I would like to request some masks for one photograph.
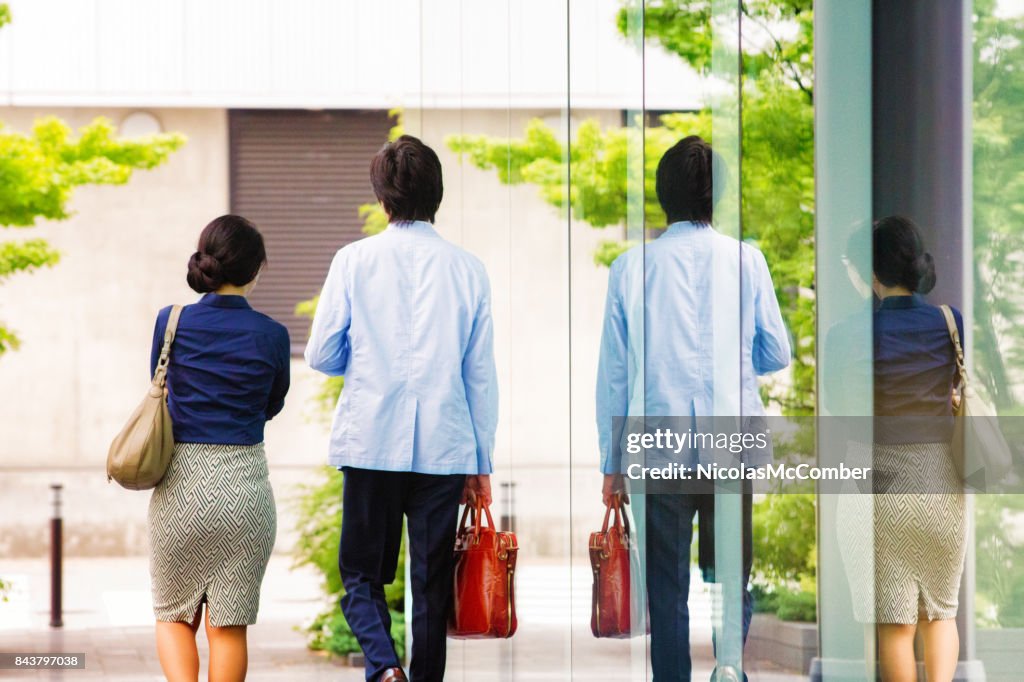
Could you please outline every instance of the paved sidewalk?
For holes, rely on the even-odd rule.
[[[0,576],[15,583],[9,602],[0,604],[0,651],[86,653],[86,670],[23,672],[0,671],[0,680],[104,680],[126,682],[162,680],[155,649],[147,563],[144,557],[110,559],[69,559],[65,565],[65,628],[56,631],[47,627],[49,593],[47,567],[45,560],[8,560],[0,563]],[[576,678],[604,682],[628,682],[646,679],[646,641],[642,638],[627,640],[596,640],[589,631],[591,575],[588,566],[525,560],[517,572],[519,630],[512,640],[449,641],[447,682],[530,680],[560,682]],[[304,635],[295,627],[309,621],[322,606],[317,574],[307,569],[291,571],[288,557],[273,556],[263,586],[259,623],[249,629],[250,658],[249,681],[363,681],[363,670],[340,665],[306,650]],[[696,574],[690,599],[695,680],[709,679],[713,661],[710,640],[710,600]],[[756,668],[748,671],[751,682],[802,682],[806,676]],[[205,680],[206,643],[204,633],[198,637]]]
[[[64,629],[48,628],[49,590],[48,566],[44,560],[3,561],[0,571],[5,580],[13,578],[14,587],[8,603],[0,603],[0,651],[86,653],[86,670],[20,672],[0,670],[0,679],[49,680],[107,680],[118,682],[162,680],[154,640],[148,568],[145,557],[107,559],[70,559],[65,562]],[[365,679],[361,670],[341,666],[307,650],[304,636],[295,626],[308,621],[322,606],[316,573],[307,569],[291,571],[288,557],[273,556],[263,588],[259,623],[249,628],[250,680],[312,680],[353,681]],[[205,634],[197,637],[204,672],[208,655]]]

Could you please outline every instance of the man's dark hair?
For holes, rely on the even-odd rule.
[[[656,175],[656,194],[669,223],[683,221],[712,222],[713,208],[718,193],[713,188],[714,169],[717,165],[720,172],[720,182],[724,180],[724,169],[718,156],[714,154],[710,145],[698,136],[688,136],[666,151],[659,163]]]
[[[372,160],[370,170],[371,183],[377,199],[381,202],[391,221],[395,222],[421,220],[433,223],[443,195],[442,170],[438,156],[432,149],[413,136],[403,135],[397,139],[384,145]]]

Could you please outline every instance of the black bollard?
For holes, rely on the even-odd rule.
[[[50,627],[63,627],[62,614],[62,549],[61,484],[50,484],[53,492],[53,514],[50,522],[51,540],[50,554],[51,564],[50,568],[51,576],[51,594]]]

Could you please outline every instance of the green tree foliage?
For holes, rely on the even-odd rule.
[[[1024,628],[1024,545],[1017,530],[1024,519],[1024,496],[1017,494],[987,494],[976,496],[975,522],[978,556],[985,559],[977,561],[976,592],[976,614],[979,624],[988,627]]]
[[[996,0],[975,0],[973,10],[974,97],[973,114],[974,156],[973,180],[974,202],[974,355],[979,376],[1001,412],[1020,411],[1011,390],[1013,382],[1008,373],[1024,371],[1024,345],[1019,343],[1018,326],[1023,311],[1020,293],[1024,287],[1024,263],[1019,255],[1024,251],[1024,166],[1020,161],[1024,156],[1024,74],[1019,66],[1024,62],[1024,17],[999,17],[994,14]]]
[[[810,0],[756,0],[743,3],[744,18],[755,38],[744,44],[742,221],[744,238],[757,244],[768,260],[786,320],[795,338],[796,357],[792,385],[786,390],[774,388],[768,397],[792,415],[812,414],[814,407],[814,233],[812,42],[813,22]],[[642,144],[644,159],[644,215],[647,228],[664,227],[664,219],[654,191],[654,172],[663,152],[680,138],[694,133],[711,140],[711,109],[696,112],[662,115],[658,124],[642,130],[639,119],[632,126],[603,129],[593,120],[581,123],[567,153],[553,130],[539,120],[530,121],[521,138],[503,139],[479,135],[449,136],[446,144],[479,168],[494,170],[501,182],[536,184],[543,199],[560,210],[571,204],[574,217],[598,228],[624,225],[628,208],[627,186],[635,186],[628,160]],[[700,73],[708,73],[711,63],[710,0],[663,0],[648,3],[644,12],[645,40],[675,53]],[[602,241],[594,261],[607,265],[629,245],[618,240]],[[618,29],[628,36],[638,26],[632,4],[618,13]],[[570,162],[573,182],[567,183]]]
[[[38,219],[61,220],[69,217],[67,205],[76,187],[88,184],[126,184],[136,169],[151,169],[163,163],[185,140],[180,134],[165,134],[130,140],[118,139],[112,122],[104,118],[98,118],[75,134],[65,123],[54,117],[46,117],[37,121],[31,134],[20,134],[5,128],[0,129],[0,173],[6,180],[0,187],[0,224],[16,227],[27,227],[36,224]]]
[[[31,133],[25,134],[0,127],[0,225],[11,228],[33,227],[39,219],[62,220],[69,217],[68,205],[77,186],[97,184],[126,184],[137,169],[151,169],[163,163],[186,139],[180,134],[163,134],[137,139],[118,139],[114,126],[107,119],[99,118],[75,133],[62,121],[53,116],[37,120]],[[0,282],[13,275],[55,265],[59,260],[59,253],[40,238],[21,241],[4,241],[0,246]],[[0,322],[0,354],[18,347],[18,336]],[[9,22],[11,15],[7,4],[0,4],[0,27]]]

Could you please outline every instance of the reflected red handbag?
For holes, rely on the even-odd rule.
[[[515,633],[517,626],[514,593],[514,576],[518,547],[515,534],[496,530],[488,505],[477,499],[476,505],[466,505],[456,537],[453,603],[448,624],[448,637],[464,639],[493,638],[509,638]],[[488,525],[481,523],[485,515]]]
[[[602,530],[591,534],[589,544],[589,550],[594,579],[593,584],[591,629],[596,638],[627,638],[631,636],[630,554],[630,533],[628,521],[623,512],[621,498],[616,495],[611,503],[607,505]],[[614,523],[609,527],[610,516],[614,510]]]

